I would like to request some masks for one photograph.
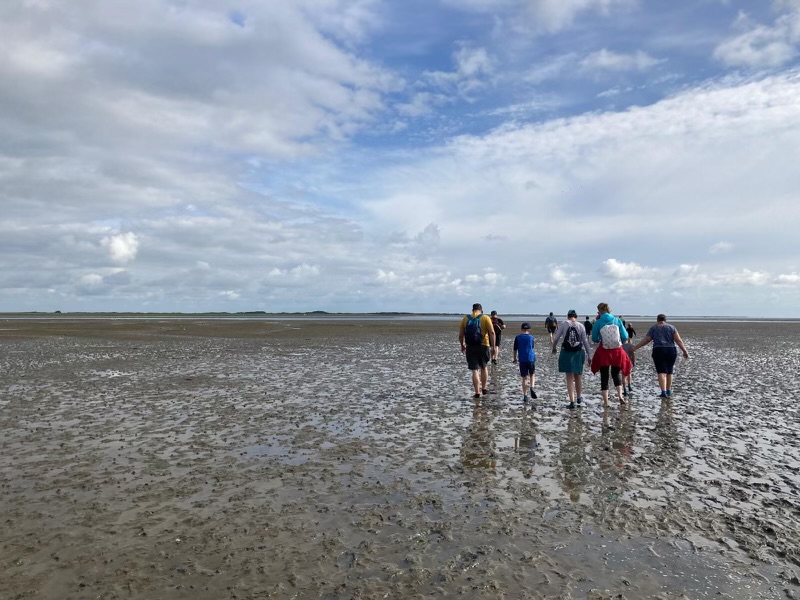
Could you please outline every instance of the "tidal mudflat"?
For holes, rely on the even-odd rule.
[[[600,407],[599,378],[586,377],[588,406],[572,413],[565,408],[565,386],[539,330],[536,407],[523,407],[516,368],[511,363],[511,340],[520,323],[509,321],[499,366],[492,368],[489,398],[474,403],[452,321],[84,320],[0,320],[0,599],[435,598],[800,598],[800,419],[795,401],[800,384],[800,323],[678,323],[693,357],[679,363],[673,399],[660,400],[647,349],[640,351],[628,409]],[[635,323],[641,334],[649,324]]]

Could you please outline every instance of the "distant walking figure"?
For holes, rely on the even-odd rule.
[[[545,322],[545,328],[549,335],[550,340],[551,344],[553,341],[553,337],[558,325],[558,321],[552,312],[550,312],[548,317],[546,317]]]
[[[598,312],[592,334],[592,340],[599,344],[592,360],[591,369],[594,374],[600,371],[601,379],[601,393],[604,406],[608,406],[609,388],[609,370],[614,383],[620,404],[626,404],[623,395],[623,381],[619,373],[626,377],[630,374],[632,366],[631,362],[622,346],[623,341],[628,340],[628,335],[620,318],[613,315],[608,304],[603,302],[598,305]]]
[[[467,361],[468,368],[472,373],[472,380],[474,391],[474,398],[479,399],[482,392],[485,396],[488,392],[488,366],[495,344],[495,333],[490,317],[484,314],[480,303],[474,303],[472,309],[472,314],[464,316],[460,324],[459,333],[459,341],[462,353],[464,353]]]
[[[560,372],[565,374],[569,403],[568,408],[573,409],[582,404],[582,375],[584,363],[590,355],[590,348],[584,327],[577,320],[577,314],[576,310],[569,310],[567,320],[559,324],[558,328],[552,343],[552,353],[557,354],[559,340],[564,338],[558,360],[558,368]]]
[[[652,325],[645,337],[634,347],[634,351],[653,342],[652,357],[658,376],[661,397],[669,397],[672,393],[673,372],[677,356],[676,344],[681,350],[685,359],[690,358],[685,345],[676,328],[667,322],[665,314],[658,314],[656,325]]]
[[[587,315],[583,324],[584,328],[586,332],[587,336],[591,336],[593,325],[589,318],[589,316]]]
[[[497,360],[499,359],[501,336],[502,338],[502,330],[506,328],[503,320],[497,316],[497,311],[493,310],[490,317],[494,328],[495,336],[495,343],[494,352],[492,356],[492,364],[497,364]]]
[[[632,338],[636,336],[636,332],[631,323],[627,322],[625,326],[625,328],[629,338]]]

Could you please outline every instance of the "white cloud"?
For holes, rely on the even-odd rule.
[[[619,53],[605,49],[601,49],[582,60],[580,64],[581,68],[586,71],[644,71],[664,61],[652,57],[643,51],[639,51],[629,54]]]
[[[779,274],[775,279],[776,283],[793,285],[800,284],[800,273],[792,272],[793,273]]]
[[[97,287],[103,283],[103,279],[102,275],[95,273],[92,273],[84,275],[80,278],[80,284],[87,287]]]
[[[285,269],[275,268],[271,269],[267,275],[269,279],[281,279],[302,280],[308,278],[313,278],[319,276],[321,271],[318,265],[301,264],[289,269]]]
[[[139,246],[139,239],[133,232],[128,232],[102,238],[101,244],[109,251],[111,259],[115,262],[123,264],[130,262],[136,258]]]
[[[241,294],[235,291],[231,290],[227,290],[219,293],[219,296],[227,300],[237,300],[241,298]]]
[[[739,66],[760,68],[780,66],[789,62],[797,56],[800,43],[800,4],[793,2],[775,2],[776,6],[788,11],[778,17],[772,25],[750,24],[748,19],[741,13],[737,19],[737,26],[746,26],[746,30],[720,43],[714,50],[714,58],[729,66]]]
[[[424,83],[433,87],[448,91],[452,90],[464,97],[486,86],[493,73],[493,62],[485,48],[481,47],[474,47],[467,44],[461,43],[453,54],[453,60],[455,68],[453,71],[429,71],[424,73]],[[442,94],[433,94],[426,99],[441,102]]]
[[[384,271],[379,269],[376,277],[379,282],[384,283],[392,283],[398,280],[400,278],[392,271]]]
[[[655,270],[647,268],[633,262],[627,263],[619,261],[613,258],[603,261],[603,273],[610,278],[622,280],[629,279],[638,279],[652,275]]]
[[[730,252],[733,250],[734,246],[731,242],[721,241],[712,245],[709,249],[709,253],[714,254],[722,254]]]

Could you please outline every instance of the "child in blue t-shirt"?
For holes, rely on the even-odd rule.
[[[535,342],[533,336],[530,332],[531,325],[526,322],[521,324],[521,333],[516,336],[514,340],[513,350],[514,354],[513,363],[515,364],[519,363],[520,374],[522,380],[523,402],[527,403],[531,397],[536,400],[537,396],[534,390],[535,380],[535,363],[536,357],[534,347]]]

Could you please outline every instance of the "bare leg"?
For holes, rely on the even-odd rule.
[[[481,385],[480,374],[479,370],[472,370],[471,373],[472,377],[472,381],[475,395],[480,395],[481,391]]]
[[[665,377],[665,383],[667,391],[672,389],[672,385],[673,375],[671,374],[666,374]]]
[[[522,376],[521,381],[522,388],[523,394],[523,396],[526,397],[528,396],[527,382],[527,378]]]
[[[658,378],[659,386],[662,392],[667,390],[667,375],[663,373],[658,373]]]
[[[603,401],[603,405],[604,407],[608,407],[609,406],[608,401],[609,395],[609,391],[607,390],[601,390],[601,396]]]
[[[617,394],[618,399],[620,403],[621,404],[625,404],[626,402],[623,396],[623,386],[619,385],[621,386],[615,386]]]
[[[578,374],[574,374],[575,387],[576,391],[576,395],[578,398],[582,397],[582,376]]]
[[[488,368],[489,367],[485,366],[480,369],[480,378],[482,386],[482,389],[485,390],[488,388]]]
[[[573,382],[575,377],[575,375],[571,373],[566,373],[565,377],[567,388],[568,396],[571,403],[575,401],[575,394],[573,386]]]

